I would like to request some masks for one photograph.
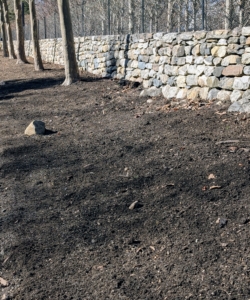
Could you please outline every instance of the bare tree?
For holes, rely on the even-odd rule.
[[[10,25],[9,16],[8,6],[6,0],[2,0],[3,8],[4,17],[4,21],[6,26],[7,40],[8,52],[10,60],[11,59],[16,59],[16,54],[15,56],[13,41],[12,37],[12,33]]]
[[[225,29],[230,29],[232,25],[232,1],[230,0],[226,0],[225,19]]]
[[[33,46],[33,47],[34,67],[36,71],[41,71],[44,69],[41,57],[40,49],[39,44],[37,29],[37,23],[36,14],[35,1],[33,0],[29,0],[30,17],[31,31]]]
[[[27,63],[26,54],[25,56],[24,39],[24,34],[22,22],[22,13],[21,4],[20,0],[14,0],[14,7],[15,15],[16,27],[17,45],[17,64]]]
[[[65,80],[62,85],[66,86],[71,84],[75,81],[79,79],[78,68],[76,60],[73,33],[70,13],[70,9],[68,0],[58,0],[58,6],[60,19],[60,23],[62,36],[64,56],[65,72]]]
[[[4,57],[8,57],[9,56],[8,51],[6,36],[6,29],[4,19],[3,7],[2,0],[0,0],[0,7],[1,11],[0,14],[1,12],[0,21],[0,26],[2,34],[3,50],[3,55]]]
[[[134,29],[135,25],[134,23],[136,21],[134,20],[135,16],[134,17],[135,5],[134,0],[129,0],[128,4],[129,8],[129,29],[128,27],[129,33],[134,33]]]

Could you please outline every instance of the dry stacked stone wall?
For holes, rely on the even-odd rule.
[[[162,94],[168,99],[176,99],[176,101],[194,100],[198,99],[207,100],[217,99],[221,102],[227,101],[233,103],[230,110],[243,111],[250,110],[249,100],[250,96],[250,26],[231,30],[217,30],[210,32],[203,31],[179,33],[164,33],[85,37],[75,38],[76,56],[80,69],[102,76],[141,82],[144,88],[141,96],[157,96]],[[62,39],[57,39],[40,40],[42,57],[44,61],[63,64]],[[32,46],[28,40],[25,44],[27,55],[32,56]]]

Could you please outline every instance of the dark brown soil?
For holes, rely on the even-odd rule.
[[[150,105],[145,98],[138,98],[141,88],[106,79],[101,79],[82,73],[82,80],[69,87],[60,86],[65,74],[60,66],[46,65],[46,71],[39,73],[33,71],[33,65],[16,65],[14,61],[0,57],[1,78],[6,83],[0,87],[0,277],[8,281],[9,285],[0,289],[3,299],[27,300],[54,299],[102,300],[107,299],[141,300],[150,299],[250,299],[250,204],[249,169],[250,149],[249,116],[226,113],[226,108],[214,105],[190,104],[189,109],[167,110],[165,98],[156,98]],[[33,119],[45,121],[47,130],[46,136],[24,136],[25,129]],[[134,201],[138,201],[134,209],[128,209]]]

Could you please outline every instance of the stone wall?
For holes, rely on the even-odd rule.
[[[142,95],[154,96],[162,94],[169,99],[174,98],[178,100],[187,99],[193,100],[197,99],[208,100],[217,99],[222,102],[227,101],[235,102],[233,107],[244,110],[244,99],[250,98],[250,27],[244,27],[241,29],[237,28],[233,30],[218,30],[210,32],[202,31],[195,32],[143,34],[112,36],[99,36],[75,38],[75,43],[77,59],[80,69],[85,70],[97,75],[142,82],[144,89]],[[62,40],[58,39],[40,40],[43,61],[59,64],[63,64]],[[32,56],[32,44],[27,40],[26,47],[27,55]]]

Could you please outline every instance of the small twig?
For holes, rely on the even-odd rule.
[[[226,140],[224,141],[220,141],[215,143],[216,145],[221,144],[234,143],[238,143],[241,141],[239,140]]]

